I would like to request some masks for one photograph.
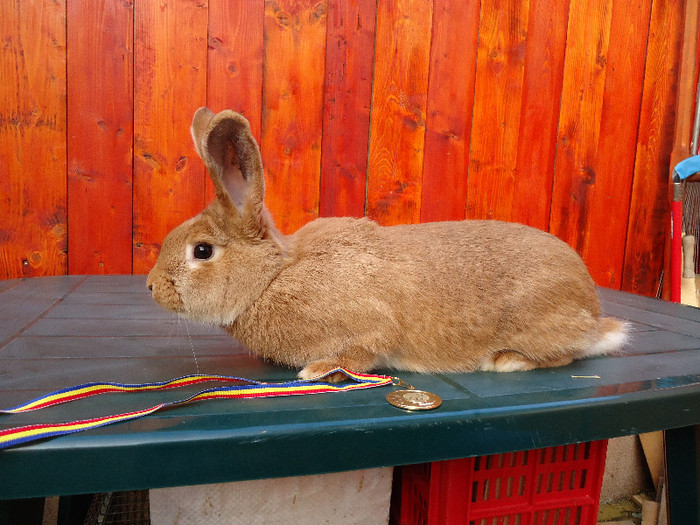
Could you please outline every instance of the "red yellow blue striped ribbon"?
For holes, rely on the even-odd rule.
[[[139,418],[163,409],[198,401],[210,399],[253,398],[276,397],[346,391],[384,386],[392,384],[393,380],[390,376],[356,373],[342,368],[338,368],[311,380],[300,380],[278,383],[268,383],[231,376],[196,374],[161,382],[137,384],[125,384],[106,382],[93,382],[58,390],[9,409],[0,410],[0,414],[15,414],[37,410],[106,393],[126,393],[173,389],[210,381],[245,383],[249,384],[215,387],[201,391],[185,399],[162,403],[143,410],[71,422],[30,425],[0,430],[0,449],[11,447],[42,439],[73,433]],[[330,383],[321,381],[330,375],[339,372],[346,375],[352,381],[344,383]]]

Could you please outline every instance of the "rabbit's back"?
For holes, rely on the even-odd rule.
[[[312,221],[290,239],[289,262],[256,303],[229,329],[253,350],[276,360],[299,366],[352,345],[371,348],[381,363],[416,370],[472,370],[480,367],[486,356],[502,349],[514,348],[524,352],[538,352],[550,346],[549,354],[537,356],[548,359],[572,351],[572,339],[579,346],[590,344],[597,335],[598,302],[593,283],[580,257],[565,243],[546,233],[525,226],[494,221],[468,221],[382,227],[366,219],[335,218]]]

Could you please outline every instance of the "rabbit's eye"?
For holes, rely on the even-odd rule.
[[[199,243],[194,246],[193,253],[194,258],[200,260],[206,260],[212,257],[213,253],[213,248],[210,244],[206,243]]]

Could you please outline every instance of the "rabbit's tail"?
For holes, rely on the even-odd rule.
[[[599,355],[606,355],[618,351],[627,341],[629,337],[629,324],[614,318],[608,317],[601,317],[599,320],[599,330],[600,336],[599,340],[587,349],[585,353],[585,357]]]

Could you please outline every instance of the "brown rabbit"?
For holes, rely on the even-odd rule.
[[[564,365],[575,359],[611,352],[625,343],[626,324],[611,318],[602,318],[593,282],[581,258],[568,245],[550,234],[522,225],[491,221],[465,221],[382,227],[369,219],[325,218],[312,221],[290,236],[281,235],[264,205],[264,174],[259,150],[245,118],[229,110],[216,115],[202,107],[194,115],[191,131],[196,149],[207,168],[216,189],[216,199],[205,211],[174,229],[165,239],[158,260],[146,282],[158,304],[183,316],[221,326],[257,354],[286,365],[303,368],[298,376],[308,379],[340,366],[362,373],[381,366],[422,372],[475,371],[516,371]]]

